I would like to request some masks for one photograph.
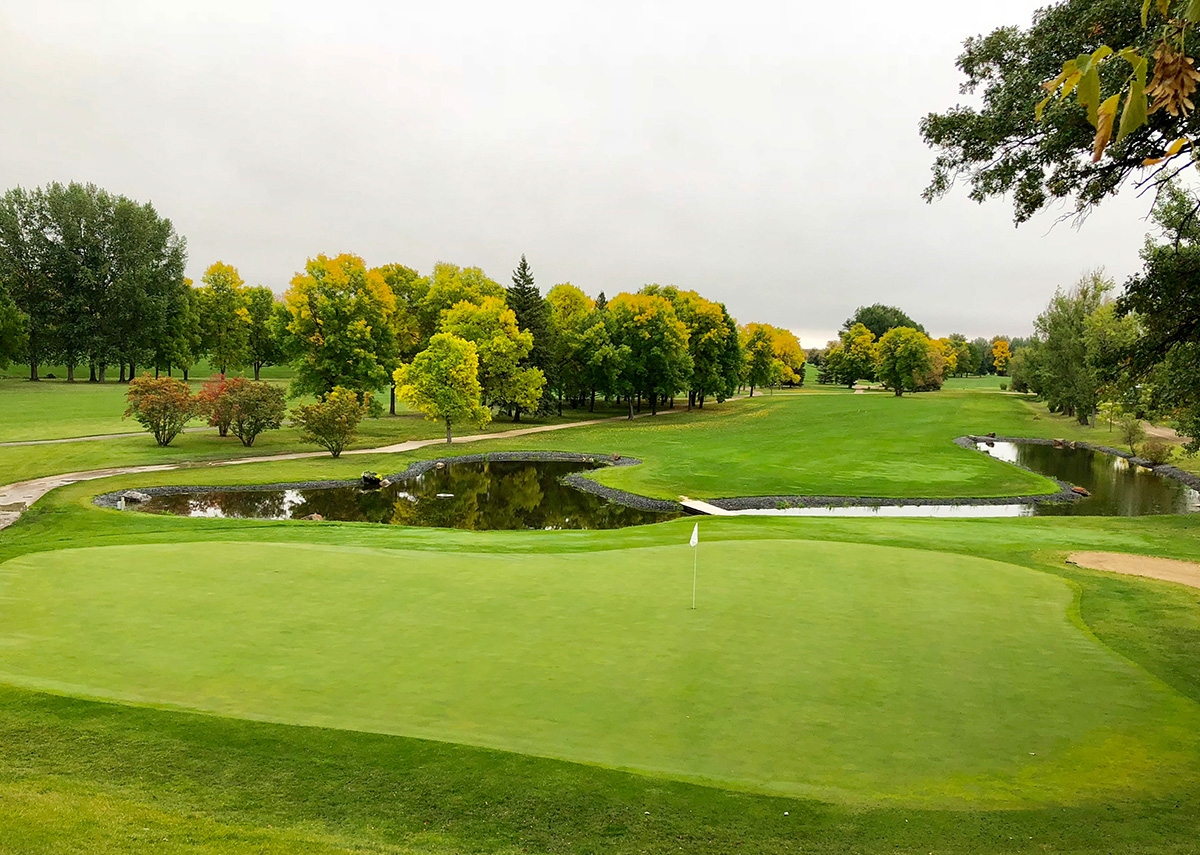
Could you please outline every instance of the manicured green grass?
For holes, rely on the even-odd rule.
[[[1076,746],[1014,758],[1029,774],[1001,798],[1030,799],[1057,793],[1064,806],[993,810],[981,802],[980,781],[936,781],[956,809],[896,808],[767,797],[450,744],[100,704],[15,689],[0,690],[0,799],[21,811],[0,810],[0,836],[19,852],[146,851],[153,830],[156,851],[340,851],[356,847],[385,852],[738,852],[1189,852],[1200,832],[1197,759],[1187,757],[1190,734],[1157,749],[1184,766],[1147,766],[1155,726],[1098,746],[1087,722],[1179,715],[1159,733],[1192,724],[1200,687],[1200,591],[1072,568],[1054,556],[1072,548],[1100,548],[1200,558],[1200,531],[1192,519],[1100,520],[704,520],[700,594],[722,592],[693,615],[687,611],[689,520],[616,532],[469,533],[338,524],[268,524],[101,512],[78,503],[98,486],[81,484],[48,497],[44,506],[0,537],[0,558],[45,553],[42,571],[67,584],[43,598],[44,612],[17,620],[62,620],[53,634],[87,638],[58,669],[86,659],[113,672],[183,653],[211,680],[212,696],[239,704],[264,698],[264,681],[243,681],[233,694],[220,666],[245,668],[231,652],[250,636],[291,645],[292,657],[265,676],[289,681],[302,665],[310,679],[280,703],[325,702],[351,713],[364,692],[398,694],[389,712],[404,716],[426,703],[424,682],[403,697],[394,684],[418,674],[445,688],[446,710],[481,705],[473,679],[502,701],[564,659],[555,639],[649,699],[650,710],[678,715],[679,698],[637,682],[648,673],[668,685],[688,674],[703,682],[711,671],[665,656],[688,639],[732,681],[778,680],[759,649],[784,657],[817,686],[851,693],[858,684],[886,686],[892,671],[919,655],[931,657],[889,700],[946,678],[956,660],[967,685],[944,689],[961,700],[993,681],[1002,693],[1040,682],[1050,693],[1048,705],[998,697],[990,709],[931,706],[947,714],[940,738],[962,738],[959,723],[990,721],[982,743],[943,757],[913,756],[916,766],[976,761],[993,741],[1021,731],[1008,710],[1033,711],[1028,733],[1040,741],[1062,732],[1056,711],[1073,696],[1087,705],[1072,732]],[[612,619],[620,609],[668,624],[647,646],[657,657],[624,674],[601,658],[623,645]],[[906,760],[874,752],[882,742],[928,738],[935,730],[888,733],[879,721],[906,708],[879,702],[859,713],[864,755],[908,775]],[[785,695],[778,719],[745,722],[793,730],[780,759],[843,728],[836,718],[795,728],[795,710],[816,709],[815,699]],[[110,545],[176,550],[165,562],[123,562],[66,563],[53,549]],[[670,622],[746,609],[725,645],[676,632]],[[536,732],[592,724],[577,712],[559,722],[569,682],[542,691]],[[626,574],[639,595],[664,577],[684,595],[680,609],[658,611],[620,593],[617,581]],[[408,656],[386,642],[413,634],[416,612],[456,619],[454,625]],[[288,560],[277,575],[298,577],[275,583],[259,559],[273,551],[321,553],[296,543],[321,544],[338,561]],[[462,681],[426,669],[453,649],[486,653],[494,675],[457,658]],[[618,751],[642,738],[641,707],[601,736]],[[1161,791],[1087,800],[1075,787],[1142,784],[1153,776]],[[227,605],[226,638],[185,611],[220,612],[207,591]],[[703,756],[721,743],[690,731],[685,709],[679,732],[693,737],[683,756]],[[245,545],[238,561],[223,570],[211,559],[212,541]],[[812,655],[839,642],[859,648],[863,679],[841,657]],[[839,613],[851,628],[787,618],[820,606]],[[684,567],[656,559],[631,567],[640,549],[666,544]],[[325,607],[355,624],[337,628],[342,648],[316,618]],[[524,672],[505,662],[513,650],[535,651],[542,657]],[[172,640],[158,653],[129,644],[131,634]],[[1050,679],[1060,654],[1088,669]],[[1011,659],[1029,624],[1031,663]],[[726,714],[748,713],[756,694],[742,692]],[[626,700],[600,696],[592,705],[605,717]],[[828,774],[836,755],[816,757],[807,773]],[[366,674],[356,656],[399,663]],[[1092,686],[1080,685],[1099,661],[1111,674]],[[129,588],[130,604],[108,600],[139,575],[146,585]],[[781,595],[741,590],[761,577]],[[283,651],[244,650],[250,661],[269,661]],[[341,683],[347,696],[323,699],[317,689]],[[1110,764],[1085,781],[1084,769],[1106,757]],[[881,627],[907,625],[913,633],[888,637]],[[931,615],[934,591],[953,598]],[[327,606],[310,597],[314,584],[329,593]],[[768,566],[772,549],[784,551],[783,568]],[[714,555],[728,549],[724,583]],[[734,667],[731,645],[751,647]],[[532,580],[542,580],[536,596],[520,596]],[[1112,674],[1134,691],[1113,693]],[[321,652],[346,660],[343,675]],[[364,553],[396,560],[355,562]],[[859,544],[934,550],[864,549]],[[120,629],[108,611],[130,618]],[[215,664],[198,652],[208,641]]]
[[[1000,392],[1002,383],[1006,388],[1011,388],[1011,378],[994,375],[982,375],[978,376],[954,377],[946,379],[942,388],[946,391],[991,391]]]
[[[470,446],[463,453],[492,450],[541,449],[619,454],[644,460],[644,466],[608,470],[596,476],[604,483],[638,493],[669,498],[791,494],[948,497],[1013,495],[1052,492],[1052,482],[952,444],[954,436],[991,431],[1020,435],[1082,437],[1096,432],[1035,411],[1030,403],[1008,396],[965,393],[896,397],[888,395],[782,394],[730,402],[652,419],[622,421]],[[205,433],[182,434],[167,450],[155,447],[149,437],[44,446],[0,448],[0,482],[81,469],[252,456],[314,449],[298,443],[292,430],[265,433],[252,450],[243,449],[236,440]],[[440,436],[439,425],[413,417],[364,421],[357,448]],[[407,466],[408,456],[353,457],[340,466],[329,460],[310,469],[310,477],[344,477],[344,472],[369,468],[392,473]],[[500,432],[516,425],[496,420],[486,430]],[[568,410],[563,421],[592,414]],[[446,454],[445,449],[428,449],[421,456]]]
[[[532,437],[522,445],[617,453],[647,461],[645,466],[606,470],[594,477],[603,483],[640,494],[671,499],[683,495],[698,498],[756,495],[814,495],[892,497],[958,497],[1015,495],[1054,492],[1052,482],[953,444],[953,438],[969,433],[997,432],[1032,436],[1061,433],[1061,424],[1037,419],[1027,403],[1006,397],[963,393],[896,397],[882,394],[761,397],[677,418],[628,425],[622,429],[586,428],[561,436]]]
[[[192,708],[230,716],[416,736],[640,770],[762,791],[853,801],[894,800],[939,804],[1064,803],[1172,790],[1191,770],[1199,711],[1106,649],[1071,622],[1073,591],[1066,583],[1011,565],[925,551],[796,540],[705,544],[701,609],[689,610],[690,554],[685,544],[624,550],[617,534],[602,555],[554,553],[551,539],[535,555],[450,554],[276,543],[115,546],[50,552],[13,560],[0,567],[0,677],[10,684],[88,696]]]
[[[690,613],[689,519],[615,532],[460,532],[349,524],[186,519],[100,510],[89,505],[92,494],[145,483],[241,483],[352,476],[367,468],[396,472],[413,459],[447,453],[437,446],[409,455],[326,458],[111,478],[54,491],[0,538],[0,669],[32,687],[0,687],[0,852],[597,852],[1058,852],[1187,853],[1199,838],[1200,590],[1064,565],[1066,551],[1097,548],[1200,560],[1200,522],[1196,518],[932,520],[711,518],[701,521],[700,610]],[[727,484],[924,485],[928,474],[904,462],[938,460],[962,483],[986,484],[941,449],[966,431],[1104,439],[1011,395],[947,392],[933,396],[779,394],[684,414],[452,449],[554,448],[639,455],[647,464],[602,475],[645,474],[668,495],[698,495],[713,471]],[[38,447],[59,453],[83,446],[92,456],[8,462],[60,471],[104,465],[119,445],[127,461],[154,462],[162,452],[141,440]],[[133,699],[133,705],[82,700],[59,691]],[[178,457],[212,451],[188,444]]]

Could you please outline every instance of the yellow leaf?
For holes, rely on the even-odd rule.
[[[1098,108],[1096,127],[1097,128],[1093,148],[1093,162],[1099,161],[1105,148],[1110,141],[1120,98],[1120,94],[1115,94],[1106,99]]]

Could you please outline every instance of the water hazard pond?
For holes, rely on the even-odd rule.
[[[475,461],[449,463],[377,489],[363,489],[359,484],[325,487],[222,490],[154,495],[139,507],[147,511],[197,517],[225,517],[281,520],[298,519],[315,514],[330,520],[481,530],[581,529],[611,529],[656,522],[677,517],[680,513],[644,510],[620,504],[561,482],[564,476],[596,468],[595,464],[572,461]]]
[[[622,499],[642,507],[632,507],[571,485],[569,477],[603,465],[581,455],[576,459],[450,460],[374,490],[347,483],[228,488],[151,488],[141,510],[187,516],[287,520],[319,515],[321,519],[478,530],[611,529],[663,521],[680,515],[679,506],[624,494]],[[1088,491],[1089,497],[1065,501],[959,500],[941,504],[927,500],[809,499],[794,497],[794,502],[750,500],[712,500],[730,512],[748,515],[934,517],[1005,517],[1054,515],[1133,516],[1200,512],[1200,493],[1185,484],[1115,455],[1091,449],[1001,441],[978,444],[978,451]],[[96,499],[113,506],[118,493]]]

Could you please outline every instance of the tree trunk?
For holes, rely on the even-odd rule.
[[[120,365],[119,379],[118,383],[122,384],[126,382],[126,364],[121,360]]]
[[[594,412],[595,403],[596,397],[596,391],[594,386],[591,391],[590,400],[589,412]]]
[[[562,416],[562,406],[563,398],[562,391],[560,388],[558,391],[557,412],[560,417]]]
[[[448,419],[446,422],[446,444],[452,444],[451,427],[451,423]]]
[[[634,414],[633,401],[632,396],[628,396],[628,404],[629,410],[628,419],[631,420],[634,418]]]
[[[93,383],[97,382],[97,378],[96,367],[95,363],[89,363],[89,382]]]
[[[651,414],[656,416],[657,412],[658,394],[652,391],[649,395],[649,401],[651,409]]]
[[[159,379],[160,377],[160,370],[158,366],[156,364],[155,369],[155,379]]]
[[[521,410],[519,406],[514,406],[513,411],[514,412],[513,419],[513,423],[519,423]]]
[[[128,380],[131,381],[136,377],[137,372],[137,368],[136,363],[131,361],[129,367],[129,371]]]
[[[75,373],[75,364],[68,364],[67,369],[67,382],[74,383],[75,381],[74,373]]]
[[[30,381],[39,381],[38,366],[38,362],[36,356],[30,356]]]
[[[102,362],[99,364],[98,375],[98,382],[102,384],[106,382],[106,378],[107,364]]]
[[[183,368],[183,382],[187,382],[189,378],[189,368]]]
[[[395,416],[396,414],[396,387],[394,383],[390,386],[390,415]],[[258,379],[256,372],[256,380]]]
[[[902,396],[903,392],[903,386],[897,385],[895,392],[895,396],[898,397]]]
[[[754,384],[750,384],[749,394],[750,399],[754,396],[754,392],[755,388]]]

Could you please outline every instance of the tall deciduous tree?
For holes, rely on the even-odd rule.
[[[483,297],[480,305],[462,300],[443,314],[442,328],[444,332],[474,343],[478,350],[480,383],[485,404],[513,411],[515,421],[519,421],[521,409],[534,410],[541,397],[546,378],[538,368],[522,367],[522,361],[533,347],[533,334],[519,328],[514,311],[499,297]]]
[[[558,411],[561,416],[564,397],[574,409],[592,392],[588,367],[592,349],[599,344],[587,335],[593,325],[604,325],[597,319],[593,319],[593,302],[578,288],[567,282],[551,287],[546,299],[550,307],[550,324],[552,345],[552,357],[556,370],[546,383],[556,394]]]
[[[879,340],[876,361],[876,373],[883,384],[894,391],[895,396],[901,396],[906,391],[916,391],[928,385],[932,377],[940,370],[935,360],[935,351],[929,338],[921,331],[907,327],[898,327],[890,330]]]
[[[755,388],[766,385],[771,381],[774,358],[769,333],[763,326],[759,325],[748,333],[744,346],[746,357],[746,380],[750,390],[749,395],[753,397]]]
[[[447,333],[440,333],[433,336],[427,348],[416,355],[411,364],[400,367],[394,374],[399,398],[422,412],[430,419],[443,422],[446,429],[446,443],[452,442],[452,425],[468,422],[481,427],[491,419],[490,410],[481,404],[478,351],[475,343]]]
[[[1158,234],[1147,240],[1142,250],[1143,270],[1129,280],[1117,306],[1121,314],[1138,317],[1141,335],[1119,350],[1120,359],[1108,361],[1106,376],[1128,374],[1145,385],[1153,385],[1159,411],[1173,420],[1181,433],[1191,438],[1187,448],[1192,454],[1200,450],[1200,212],[1200,196],[1173,186],[1160,198],[1153,215]]]
[[[181,308],[186,304],[183,270],[186,258],[185,245],[168,220],[160,216],[152,206],[107,193],[92,185],[54,183],[32,191],[19,188],[8,191],[0,201],[0,278],[26,318],[30,379],[38,379],[38,364],[55,358],[66,364],[71,380],[76,366],[85,359],[100,370],[101,379],[107,363],[120,362],[122,378],[133,375],[138,360],[153,360]]]
[[[39,380],[38,366],[52,353],[56,329],[57,297],[52,280],[47,274],[51,249],[44,193],[39,190],[27,190],[17,187],[6,192],[0,202],[0,277],[14,302],[25,316],[27,329],[26,348],[31,380]]]
[[[1099,271],[1085,275],[1070,291],[1058,290],[1043,313],[1035,321],[1035,340],[1026,350],[1031,351],[1023,361],[1022,371],[1028,373],[1030,388],[1046,400],[1052,410],[1075,416],[1081,424],[1087,424],[1098,406],[1101,378],[1096,355],[1088,352],[1088,318],[1105,304],[1114,284]]]
[[[832,345],[827,352],[825,368],[834,381],[842,385],[852,386],[860,379],[869,379],[874,377],[877,352],[877,343],[874,334],[863,324],[857,323],[849,329],[841,332],[840,341]]]
[[[486,297],[506,298],[506,292],[500,284],[491,279],[479,268],[462,268],[446,262],[438,262],[429,277],[428,286],[415,305],[423,343],[427,341],[439,329],[442,313],[463,300],[478,304]]]
[[[283,359],[283,352],[276,334],[276,328],[272,321],[276,305],[275,294],[268,288],[259,286],[246,289],[244,293],[247,325],[247,341],[246,352],[247,362],[252,366],[255,380],[259,380],[262,367],[276,364]]]
[[[1001,376],[1006,375],[1011,356],[1009,341],[1003,338],[997,338],[992,343],[992,360],[996,373]]]
[[[415,269],[399,264],[389,264],[376,268],[392,292],[395,299],[395,307],[391,321],[397,337],[397,363],[410,359],[428,344],[428,335],[421,329],[420,310],[421,301],[429,291],[429,280],[421,276]],[[396,415],[396,387],[393,381],[390,390],[389,413]]]
[[[328,395],[337,385],[351,389],[363,399],[371,392],[390,384],[399,347],[395,328],[391,320],[395,311],[395,297],[379,271],[367,269],[360,257],[344,254],[331,259],[323,254],[308,261],[304,272],[296,274],[284,298],[288,314],[284,346],[297,370],[292,387],[294,394]]]
[[[2,280],[0,280],[0,369],[7,369],[12,362],[20,358],[26,347],[26,329],[25,318],[6,291]]]
[[[861,306],[856,309],[854,314],[843,323],[842,331],[849,331],[857,324],[862,324],[879,340],[888,330],[898,327],[907,327],[916,329],[924,333],[926,328],[916,322],[899,308],[876,303],[869,306]]]
[[[671,301],[663,295],[646,293],[633,294],[621,293],[608,303],[607,311],[614,321],[615,340],[628,348],[629,356],[625,363],[621,383],[621,391],[630,396],[632,414],[632,396],[646,397],[654,414],[660,402],[672,398],[685,388],[692,371],[692,360],[688,348],[687,327],[677,318]]]
[[[250,331],[250,316],[247,306],[246,291],[243,280],[235,267],[219,261],[210,266],[201,277],[203,285],[200,291],[201,324],[203,345],[211,363],[222,376],[232,369],[240,369],[248,360],[248,347]]]

